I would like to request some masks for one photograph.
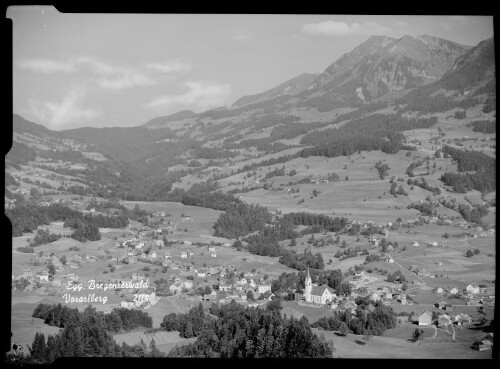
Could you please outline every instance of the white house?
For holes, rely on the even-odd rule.
[[[271,285],[269,284],[261,284],[257,286],[257,292],[261,294],[265,293],[267,291],[271,292]]]
[[[472,293],[472,294],[476,294],[480,292],[480,290],[479,286],[474,286],[470,284],[466,287],[466,291]]]
[[[153,252],[153,254],[152,252],[150,256],[153,258],[156,258],[157,256],[156,252]]]
[[[454,287],[453,286],[450,290],[450,294],[458,294],[459,292],[458,288]]]
[[[49,280],[49,276],[47,275],[41,274],[37,276],[39,277],[37,278],[41,281],[39,282],[48,282]]]
[[[199,271],[201,272],[197,272],[197,277],[205,278],[206,276],[206,272],[203,272]]]
[[[218,256],[214,253],[212,253],[211,256],[212,258],[216,258]]]
[[[181,258],[187,258],[188,254],[187,256],[187,252],[181,252]]]
[[[417,241],[413,241],[411,244],[411,246],[417,247],[420,246],[418,242]]]
[[[216,247],[214,245],[210,245],[208,248],[209,253],[210,252],[214,252],[216,251]]]

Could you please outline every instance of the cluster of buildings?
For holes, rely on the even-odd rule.
[[[453,324],[460,325],[466,325],[472,323],[472,317],[467,314],[462,313],[452,316],[448,314],[441,314],[436,317],[438,318],[433,318],[433,314],[429,311],[425,311],[418,316],[418,326],[429,326],[436,323],[440,327],[445,327]]]

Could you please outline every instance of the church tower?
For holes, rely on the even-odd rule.
[[[307,277],[306,275],[305,282],[304,296],[306,302],[312,302],[312,298],[311,294],[312,288],[312,281],[309,273],[309,269],[308,267]]]

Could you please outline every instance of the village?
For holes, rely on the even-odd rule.
[[[347,281],[353,287],[349,295],[338,295],[327,285],[318,286],[307,278],[305,290],[273,291],[272,283],[275,276],[261,275],[255,270],[243,272],[235,265],[219,261],[220,257],[231,248],[232,242],[214,242],[206,243],[186,240],[168,239],[175,231],[173,220],[166,220],[169,214],[161,210],[152,215],[153,228],[138,224],[109,239],[110,248],[100,247],[94,252],[73,252],[71,256],[40,253],[18,276],[12,275],[13,289],[51,296],[62,296],[67,290],[68,283],[79,283],[85,285],[94,280],[100,283],[119,283],[125,281],[148,281],[147,289],[113,289],[115,299],[105,306],[105,311],[110,311],[114,307],[148,309],[156,304],[162,297],[173,296],[195,303],[202,302],[225,304],[234,301],[245,306],[256,307],[264,304],[276,297],[284,298],[288,296],[300,306],[312,306],[339,312],[349,311],[355,316],[357,307],[355,300],[359,297],[369,297],[374,303],[378,301],[387,306],[406,306],[419,305],[418,298],[412,297],[411,289],[426,287],[422,277],[431,279],[435,277],[426,267],[410,265],[406,271],[415,277],[412,282],[400,281],[397,275],[390,283],[381,275],[366,271],[367,267],[359,267]],[[456,287],[438,287],[431,289],[436,301],[428,307],[437,309],[443,313],[433,318],[441,324],[470,324],[473,318],[459,310],[463,307],[475,307],[486,310],[494,310],[494,288],[470,284],[461,291]],[[385,230],[385,235],[366,237],[371,249],[387,264],[395,264],[396,253],[392,243],[385,240],[393,223],[381,224],[351,222],[348,227],[358,224],[361,228],[378,227]],[[461,221],[457,222],[444,218],[421,217],[413,222],[408,220],[407,227],[414,227],[415,222],[428,223],[443,222],[447,225],[467,229],[468,225]],[[417,317],[418,325],[430,325],[428,317],[430,313],[426,311]],[[83,272],[93,264],[103,270],[99,276]],[[183,213],[179,224],[193,218]],[[482,229],[471,229],[476,237],[484,233]],[[426,247],[444,247],[432,240]],[[460,304],[447,302],[447,297],[460,300]],[[407,246],[418,248],[421,243],[414,241]],[[95,213],[95,208],[89,208],[88,212]],[[375,309],[371,303],[368,308]]]

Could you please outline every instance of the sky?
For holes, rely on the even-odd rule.
[[[429,16],[238,14],[83,14],[60,13],[52,6],[12,6],[7,9],[7,15],[13,22],[13,111],[25,118],[54,130],[61,130],[86,126],[134,126],[142,124],[156,117],[172,114],[182,110],[192,110],[198,113],[221,106],[229,107],[242,96],[259,93],[274,87],[302,73],[320,73],[341,56],[373,35],[385,35],[396,38],[406,35],[415,36],[426,34],[472,46],[493,36],[493,16]]]

